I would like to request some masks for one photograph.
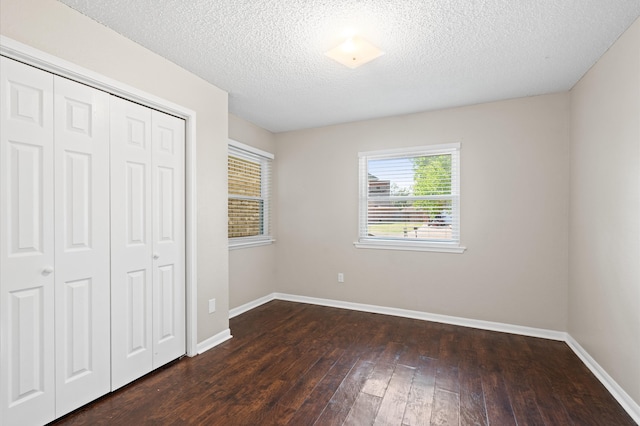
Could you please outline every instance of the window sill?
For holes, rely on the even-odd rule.
[[[266,238],[264,239],[253,240],[235,241],[230,240],[228,246],[229,250],[233,250],[240,249],[255,247],[269,245],[273,244],[276,240],[272,238]]]
[[[449,243],[416,242],[395,241],[388,240],[362,240],[353,243],[356,248],[371,249],[393,250],[414,251],[438,252],[447,253],[455,253],[460,254],[464,252],[467,248],[457,244]]]

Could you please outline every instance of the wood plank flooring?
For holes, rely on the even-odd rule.
[[[547,340],[408,319],[283,301],[273,301],[230,320],[233,339],[197,357],[181,359],[53,423],[57,425],[315,425],[587,425],[622,426],[636,424],[565,343]]]

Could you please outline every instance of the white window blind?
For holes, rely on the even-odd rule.
[[[373,245],[380,248],[419,249],[440,247],[445,251],[458,251],[460,240],[460,163],[459,159],[460,143],[410,148],[406,149],[359,153],[360,193],[359,245]]]
[[[270,222],[271,166],[273,155],[235,141],[230,141],[228,151],[228,236],[231,247],[250,246],[272,242]]]

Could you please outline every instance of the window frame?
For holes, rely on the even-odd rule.
[[[256,199],[262,200],[262,220],[264,228],[262,234],[254,236],[240,237],[228,237],[228,246],[230,250],[260,246],[273,244],[275,240],[271,234],[272,228],[270,219],[271,213],[272,177],[273,161],[275,158],[274,154],[259,149],[229,138],[228,143],[227,158],[233,157],[254,162],[259,162],[261,166],[261,196]],[[238,198],[238,196],[233,197],[230,193],[227,184],[227,199]],[[266,167],[267,170],[266,181],[263,172]],[[229,177],[229,170],[227,166],[227,177]],[[229,233],[228,224],[227,225],[227,234]]]
[[[358,152],[359,164],[358,168],[359,174],[359,196],[358,241],[354,242],[355,248],[394,250],[439,252],[450,253],[463,253],[467,248],[461,245],[460,202],[460,165],[461,143],[453,143],[410,147],[404,148],[362,152]],[[451,154],[452,167],[451,194],[453,214],[457,216],[457,239],[452,241],[442,241],[423,239],[411,239],[376,237],[368,237],[368,224],[369,180],[368,160],[402,158],[423,155],[431,156]]]

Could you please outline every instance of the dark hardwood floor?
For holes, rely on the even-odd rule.
[[[634,425],[633,421],[565,343],[402,318],[282,301],[273,301],[231,320],[232,339],[198,357],[181,359],[57,421],[55,425],[173,425],[190,424],[223,425],[481,425],[595,425],[611,426]]]

